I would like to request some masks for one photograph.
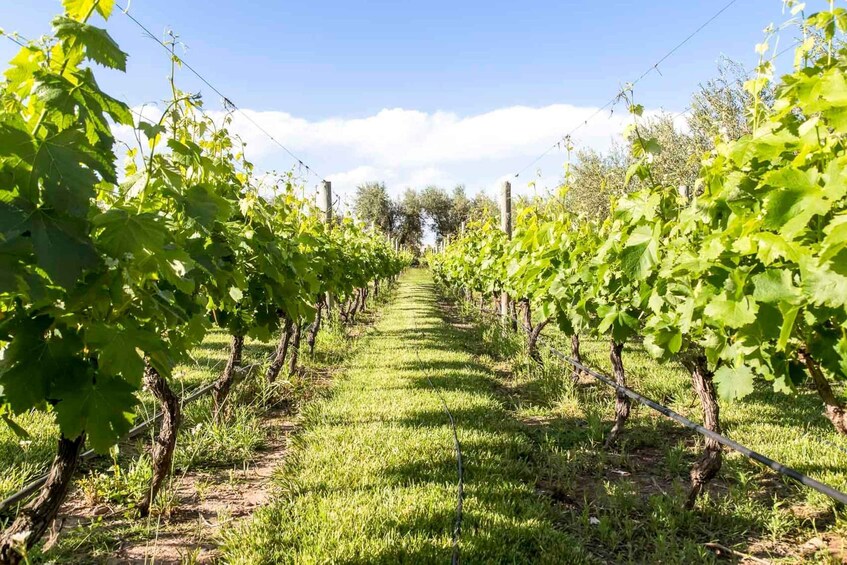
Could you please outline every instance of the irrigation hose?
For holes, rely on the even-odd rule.
[[[0,514],[3,514],[15,505],[31,496],[41,488],[47,480],[49,474],[45,474],[29,482],[20,490],[0,502]],[[162,418],[163,413],[159,410],[154,416],[134,427],[127,434],[126,439],[132,439],[142,434]],[[184,406],[192,402],[210,391],[216,383],[216,381],[199,387],[181,400],[180,405]],[[80,455],[80,461],[84,462],[94,458],[98,455],[94,450],[90,449]]]
[[[591,376],[628,397],[641,403],[675,421],[686,428],[693,430],[755,461],[816,491],[821,493],[842,504],[847,505],[847,494],[780,463],[686,418],[672,409],[644,396],[625,386],[618,384],[607,376],[593,370],[558,350],[544,339],[539,338],[539,342],[546,346],[554,356]],[[500,316],[500,314],[483,309],[485,313]],[[515,318],[508,316],[512,320],[519,322]]]
[[[425,375],[429,385],[434,390],[440,401],[443,409],[449,420],[452,432],[457,462],[457,496],[456,517],[453,531],[452,542],[452,550],[451,565],[458,565],[460,561],[460,553],[459,542],[461,534],[463,515],[464,482],[463,475],[463,462],[461,446],[458,436],[454,418],[439,388],[435,386],[429,375],[425,371]],[[416,332],[420,337],[421,333],[417,323],[417,316],[413,320]],[[419,363],[423,365],[418,348],[415,348],[415,353]]]

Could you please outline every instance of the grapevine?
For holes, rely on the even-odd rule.
[[[636,121],[625,133],[632,162],[625,181],[639,188],[610,202],[611,215],[600,225],[551,201],[545,209],[535,206],[523,211],[512,241],[491,235],[492,226],[474,225],[430,260],[440,281],[450,287],[490,295],[505,291],[525,304],[527,322],[532,308],[544,318],[554,317],[563,331],[572,337],[577,358],[579,333],[610,338],[612,364],[618,384],[624,385],[623,343],[639,335],[646,349],[657,358],[680,361],[691,373],[693,387],[700,400],[706,429],[720,433],[719,398],[742,398],[752,392],[757,378],[771,383],[775,390],[791,394],[809,379],[821,397],[826,414],[838,431],[847,434],[847,410],[832,391],[831,382],[847,379],[847,211],[844,101],[847,97],[847,51],[832,39],[847,30],[847,12],[840,7],[804,18],[804,40],[797,49],[795,70],[777,82],[771,78],[771,63],[765,60],[747,86],[752,98],[749,133],[734,140],[718,138],[713,150],[704,156],[694,194],[655,181],[651,164],[663,149],[657,139],[646,136],[638,124],[644,108],[632,102],[630,91],[622,94]],[[692,468],[689,506],[721,466],[720,445],[707,439],[704,453]],[[610,446],[621,432],[629,411],[628,398],[618,393],[615,424],[606,444]],[[772,105],[758,103],[766,89],[773,89]],[[566,201],[568,176],[558,200]]]
[[[0,544],[0,560],[14,562],[43,535],[64,498],[84,443],[103,453],[121,439],[132,425],[138,392],[143,383],[162,404],[164,418],[153,452],[153,483],[138,508],[145,514],[169,470],[180,421],[179,400],[172,391],[173,369],[215,324],[232,334],[232,358],[215,386],[215,400],[220,410],[234,381],[245,336],[268,341],[287,318],[299,328],[315,319],[316,305],[327,291],[345,297],[377,280],[393,278],[409,261],[377,236],[346,220],[334,228],[319,221],[314,207],[296,197],[293,179],[282,179],[273,198],[264,198],[241,144],[227,131],[228,119],[218,124],[204,114],[201,97],[179,91],[171,76],[171,98],[157,122],[135,121],[130,108],[98,88],[93,65],[125,72],[127,57],[105,30],[89,23],[95,15],[107,21],[114,7],[113,0],[64,0],[65,13],[53,20],[53,36],[24,46],[11,62],[0,91],[3,107],[0,113],[0,300],[0,405],[5,418],[29,410],[43,410],[54,417],[61,437],[47,482],[39,495],[4,532]],[[113,124],[135,128],[142,145],[128,152],[127,164],[119,181]],[[181,64],[172,52],[173,70]]]

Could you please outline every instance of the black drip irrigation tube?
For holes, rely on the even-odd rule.
[[[13,507],[33,495],[44,485],[49,475],[46,473],[29,482],[20,490],[0,502],[0,514],[4,514]],[[125,440],[134,438],[144,433],[153,425],[161,419],[163,415],[159,410],[154,416],[131,429],[126,436]],[[196,389],[181,400],[181,406],[185,406],[207,393],[214,388],[216,382],[212,382]],[[90,449],[80,455],[80,461],[84,462],[99,456],[94,450]]]
[[[441,393],[438,387],[435,386],[428,374],[424,373],[430,387],[434,390],[442,405],[443,410],[447,416],[451,426],[457,462],[457,472],[458,476],[457,485],[457,497],[456,516],[452,539],[452,550],[451,565],[458,565],[460,562],[460,552],[459,543],[463,518],[464,479],[463,478],[463,461],[461,447],[454,419],[444,397]],[[419,363],[423,363],[417,348],[415,348],[415,353]],[[416,333],[420,334],[417,323],[417,317],[414,321]]]
[[[713,440],[775,471],[796,481],[801,484],[821,493],[842,504],[847,505],[847,494],[780,463],[739,443],[706,428],[686,418],[672,409],[644,396],[625,386],[618,384],[607,376],[591,369],[561,352],[550,344],[544,339],[539,339],[550,351],[552,355],[580,370],[628,397],[641,403],[675,421],[681,425]],[[496,316],[501,316],[498,312],[482,309],[482,312]],[[517,319],[507,316],[511,319],[520,324]]]

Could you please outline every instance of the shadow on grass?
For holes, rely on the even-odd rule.
[[[783,554],[797,559],[804,555],[798,547],[783,545],[782,536],[815,536],[815,525],[833,524],[836,516],[830,507],[813,513],[815,522],[795,515],[789,505],[806,506],[806,493],[794,483],[736,456],[726,456],[721,476],[710,487],[711,494],[692,512],[682,509],[687,487],[688,470],[702,444],[699,436],[641,406],[635,410],[616,449],[605,450],[602,441],[612,422],[613,395],[602,385],[570,385],[570,366],[549,366],[543,370],[521,370],[491,387],[500,393],[505,405],[523,420],[534,445],[533,462],[539,488],[554,501],[561,512],[559,526],[603,560],[618,562],[711,562],[717,558],[703,544],[716,539],[731,547],[756,548],[753,552],[764,557]],[[830,424],[821,416],[819,401],[810,393],[790,400],[762,386],[743,402],[747,420],[733,410],[726,422],[741,417],[739,425],[807,426],[823,433]],[[462,346],[472,354],[489,353],[492,348],[511,352],[490,358],[511,360],[513,366],[527,366],[520,358],[523,338],[492,331],[492,318],[455,306],[447,297],[441,301],[444,319],[464,328]],[[663,402],[686,401],[691,393],[687,375],[674,382],[662,381],[663,373],[652,374],[644,359],[643,345],[630,344],[625,355],[635,369],[636,381],[645,380],[643,391]],[[812,475],[839,470],[836,464],[809,463],[801,470]],[[605,342],[590,344],[589,360],[608,362]],[[561,403],[577,405],[576,411],[592,411],[584,418],[561,415]]]

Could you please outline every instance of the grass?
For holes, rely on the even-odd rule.
[[[20,489],[28,482],[45,472],[55,453],[58,430],[52,415],[41,411],[32,411],[15,417],[15,421],[30,435],[26,438],[18,437],[9,426],[0,423],[0,466],[4,471],[0,477],[0,499],[4,499]],[[221,331],[214,331],[209,334],[201,345],[192,352],[193,363],[176,366],[174,373],[178,394],[182,395],[198,386],[212,381],[217,377],[227,358],[229,343],[228,337]],[[137,421],[143,420],[153,415],[158,408],[154,398],[144,391],[140,396],[141,402],[136,408]]]
[[[299,406],[302,424],[273,480],[274,499],[246,521],[225,525],[219,537],[222,561],[237,563],[442,563],[450,560],[456,513],[457,474],[452,431],[441,404],[443,397],[455,420],[465,462],[464,518],[458,547],[465,563],[709,563],[744,560],[744,553],[777,563],[842,562],[847,529],[842,510],[826,498],[728,450],[723,470],[693,511],[683,510],[689,467],[703,446],[700,437],[645,407],[636,405],[618,447],[609,451],[602,443],[612,423],[614,396],[607,387],[585,376],[574,385],[568,368],[545,354],[543,368],[529,361],[522,338],[472,307],[440,297],[426,270],[406,273],[395,298],[382,311],[378,322],[352,347],[347,333],[338,328],[322,333],[314,357],[305,356],[309,377],[294,376],[271,389],[251,378],[237,387],[232,410],[221,425],[209,419],[209,399],[188,407],[176,459],[176,474],[196,470],[219,475],[250,461],[266,445],[265,414],[282,398]],[[847,491],[847,442],[831,429],[814,394],[806,390],[791,399],[762,387],[745,400],[720,405],[727,436],[839,489]],[[91,469],[79,483],[83,498],[119,509],[118,515],[98,516],[68,532],[44,558],[59,562],[106,560],[123,540],[152,540],[169,532],[169,514],[176,509],[176,496],[166,490],[152,520],[135,520],[129,510],[150,473],[141,445],[124,445],[115,458]],[[677,365],[655,363],[636,343],[625,348],[624,359],[631,387],[698,422],[702,418],[686,372]],[[47,429],[43,445],[34,439],[22,450],[16,439],[0,438],[0,456],[11,462],[10,481],[49,456],[52,439]],[[227,337],[214,333],[197,356],[199,367],[183,369],[187,390],[213,377],[226,355]],[[585,363],[609,371],[607,343],[582,339]],[[346,368],[319,397],[307,401],[316,379],[341,366]],[[249,343],[248,362],[268,356],[273,345]],[[195,483],[198,497],[218,484],[212,479]],[[567,352],[566,340],[551,327],[548,338]],[[191,563],[200,553],[188,546],[180,560]]]
[[[511,413],[525,424],[534,441],[538,484],[557,502],[562,514],[561,526],[603,560],[617,562],[713,562],[717,556],[705,546],[714,541],[738,551],[776,562],[842,562],[847,529],[842,510],[828,498],[779,475],[734,452],[726,451],[722,472],[693,512],[682,510],[690,466],[702,449],[701,437],[636,402],[619,447],[607,451],[602,442],[612,425],[615,395],[608,387],[586,376],[575,386],[570,379],[571,367],[546,354],[543,369],[529,361],[521,337],[466,303],[456,306],[455,316],[470,321],[468,342],[482,361],[500,366],[501,385]],[[762,387],[744,401],[721,402],[721,416],[726,436],[838,489],[847,491],[847,441],[832,429],[814,392],[803,390],[793,399]],[[630,387],[700,423],[702,416],[685,369],[675,364],[655,362],[638,344],[629,344],[623,356]],[[582,339],[583,362],[608,374],[611,370],[607,341]],[[569,340],[551,328],[548,339],[562,351],[570,352]]]
[[[324,382],[353,349],[375,314],[371,311],[359,317],[363,325],[348,327],[326,322],[318,337],[314,354],[310,356],[304,340],[300,361],[305,370],[295,375],[281,374],[276,383],[270,385],[264,380],[263,366],[276,345],[247,340],[244,353],[244,365],[257,364],[253,371],[233,387],[224,419],[215,421],[212,400],[208,395],[185,407],[174,459],[173,476],[178,479],[190,472],[201,477],[196,482],[197,495],[203,497],[203,488],[213,488],[228,473],[234,481],[232,470],[245,469],[268,444],[270,429],[263,422],[269,413],[280,410],[295,415],[306,402],[325,387]],[[101,562],[113,558],[116,549],[126,542],[151,542],[176,532],[170,521],[174,512],[179,512],[179,501],[171,480],[160,494],[149,519],[138,520],[133,507],[148,486],[152,471],[147,449],[156,430],[151,429],[148,433],[113,449],[110,457],[96,460],[86,466],[75,481],[74,505],[94,510],[93,514],[65,532],[46,552],[37,551],[30,555],[34,562]],[[26,458],[19,455],[18,438],[0,434],[0,466],[10,470],[3,477],[7,495],[31,477],[40,474],[52,457],[56,430],[47,417],[34,413],[21,418],[33,435]],[[195,388],[217,378],[229,355],[229,335],[212,331],[192,355],[195,363],[178,367],[175,371],[178,394],[183,396]],[[158,407],[151,395],[142,391],[137,411],[139,420],[152,416]],[[377,307],[391,299],[389,291],[371,302]],[[187,547],[183,561],[189,561],[198,550]],[[104,516],[95,515],[100,509],[107,511]]]
[[[590,560],[573,538],[556,527],[552,500],[536,492],[531,441],[498,399],[496,377],[490,366],[476,362],[464,348],[465,334],[442,320],[428,272],[416,270],[406,274],[395,300],[326,398],[309,406],[294,451],[276,478],[277,500],[256,513],[253,520],[224,534],[224,561],[239,563],[411,563],[450,562],[457,498],[457,472],[452,431],[441,404],[441,396],[453,414],[464,455],[465,499],[460,548],[462,562],[497,562],[578,563]]]

